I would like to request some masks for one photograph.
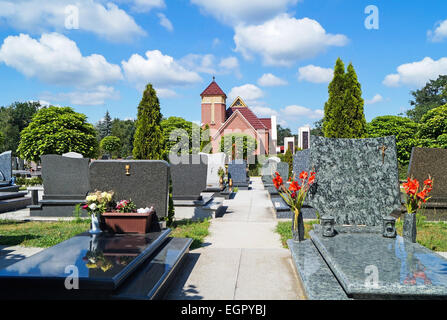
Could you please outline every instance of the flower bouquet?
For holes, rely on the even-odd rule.
[[[310,187],[315,182],[315,172],[308,172],[304,171],[300,173],[298,180],[295,176],[289,179],[289,188],[286,187],[282,178],[278,172],[276,172],[273,181],[274,187],[278,190],[280,195],[291,209],[293,211],[294,215],[292,223],[292,230],[294,241],[300,241],[304,240],[304,225],[302,216],[300,212]]]
[[[91,216],[92,224],[92,228],[89,232],[93,234],[97,234],[101,232],[99,221],[101,215],[105,212],[112,206],[112,202],[114,194],[114,191],[104,192],[100,191],[96,191],[96,192],[88,194],[85,201],[86,203],[82,208],[88,211]]]
[[[407,211],[404,216],[403,237],[415,243],[417,234],[417,222],[416,224],[417,213],[423,209],[425,203],[430,199],[429,194],[433,188],[433,179],[429,176],[424,182],[422,186],[417,179],[412,178],[407,178],[407,182],[403,184],[404,189],[406,194],[406,199],[405,206]]]

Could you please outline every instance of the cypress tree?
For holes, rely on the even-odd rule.
[[[138,107],[138,112],[136,124],[136,129],[134,142],[133,155],[134,159],[142,159],[161,160],[164,156],[164,142],[165,144],[163,133],[161,126],[162,115],[160,111],[159,99],[157,97],[156,93],[151,84],[148,84],[145,90],[141,101]]]
[[[353,66],[351,62],[347,68],[346,81],[345,99],[344,106],[344,111],[345,111],[343,115],[349,125],[349,133],[345,135],[348,138],[362,138],[366,136],[366,121],[364,113],[364,101],[362,97],[362,93],[361,86],[358,80],[357,75]]]
[[[341,116],[343,108],[345,94],[345,67],[343,61],[339,58],[338,58],[335,66],[333,79],[329,85],[328,91],[329,95],[329,98],[324,107],[325,112],[323,126],[323,132],[325,137],[334,138],[343,137],[342,131],[345,133],[347,125],[344,121],[343,117]]]

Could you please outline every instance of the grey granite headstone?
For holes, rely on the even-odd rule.
[[[179,157],[181,158],[179,163],[175,163],[171,162],[171,175],[173,191],[172,191],[174,200],[196,200],[201,199],[201,193],[206,189],[207,183],[207,161],[208,159],[206,155],[187,155]]]
[[[433,180],[433,188],[430,194],[431,199],[428,202],[428,204],[438,202],[447,203],[447,149],[425,148],[413,148],[408,172],[408,177],[413,177],[418,180],[421,185],[430,175]]]
[[[277,171],[282,178],[284,178],[283,179],[285,183],[288,179],[289,175],[289,164],[285,162],[281,162],[277,164],[277,168],[276,173]]]
[[[316,170],[316,182],[308,195],[307,203],[316,209],[323,216],[333,216],[337,224],[381,226],[383,217],[389,216],[396,209],[401,208],[395,136],[372,139],[330,139],[311,135],[310,166]]]
[[[100,190],[101,191],[115,191],[115,200],[131,199],[136,204],[137,208],[154,206],[158,217],[163,217],[167,216],[168,210],[169,186],[170,166],[166,161],[150,160],[99,160],[91,162],[89,171],[90,181],[90,191]],[[126,165],[130,167],[127,175]]]
[[[0,186],[10,185],[11,184],[12,172],[12,153],[11,151],[7,151],[5,152],[0,154]]]
[[[308,149],[301,151],[297,151],[293,159],[293,174],[297,177],[298,177],[300,173],[304,171],[308,172],[311,170],[309,162],[310,160],[310,149]]]
[[[82,159],[65,157],[60,155],[44,155],[41,157],[42,167],[42,174],[44,189],[44,200],[57,199],[84,199],[89,189],[89,159]]]
[[[17,159],[18,161],[18,170],[24,170],[25,164],[24,165],[24,160],[19,158]]]
[[[277,164],[281,161],[276,161],[276,159],[269,158],[263,165],[261,169],[262,180],[264,184],[271,185],[272,183],[272,178],[273,176],[277,170]]]
[[[233,181],[233,185],[243,184],[247,184],[247,180],[246,163],[244,160],[242,163],[239,161],[233,161],[235,162],[230,162],[228,165],[228,172],[229,176]]]

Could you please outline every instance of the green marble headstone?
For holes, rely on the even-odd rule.
[[[370,139],[332,139],[315,136],[311,136],[310,167],[316,170],[316,182],[308,195],[307,204],[313,207],[323,216],[333,216],[337,224],[377,226],[382,225],[382,217],[389,216],[394,210],[401,208],[395,136]]]

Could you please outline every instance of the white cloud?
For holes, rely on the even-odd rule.
[[[114,4],[109,2],[104,5],[93,0],[78,0],[74,2],[71,0],[48,0],[44,1],[36,0],[20,0],[8,1],[4,0],[0,2],[0,22],[4,22],[15,29],[33,34],[39,34],[54,31],[60,32],[69,31],[65,26],[67,16],[66,9],[68,5],[76,5],[79,12],[79,30],[90,32],[114,42],[124,41],[128,41],[136,36],[141,36],[146,34],[144,30],[139,26],[131,16]]]
[[[333,69],[329,68],[324,68],[317,66],[313,65],[309,65],[304,67],[299,68],[298,73],[298,79],[301,81],[306,81],[314,83],[328,83],[332,80],[333,76]]]
[[[164,27],[167,30],[171,32],[175,29],[174,28],[170,20],[162,13],[158,13],[157,17],[158,16],[160,21],[160,25]]]
[[[217,58],[211,54],[189,54],[179,60],[179,64],[188,69],[197,72],[201,73],[205,73],[214,75],[221,74],[227,74],[233,71],[237,77],[240,77],[239,66],[239,62],[237,58],[232,56],[225,58],[221,58],[220,62],[217,62]]]
[[[176,86],[184,86],[202,81],[202,79],[197,72],[191,71],[187,69],[180,64],[172,57],[167,55],[163,55],[159,50],[147,51],[144,58],[138,54],[133,54],[128,61],[122,61],[123,70],[125,75],[128,80],[136,85],[138,89],[143,89],[147,83],[152,83],[157,89],[169,89]]]
[[[132,9],[139,12],[147,12],[154,8],[158,8],[159,9],[167,7],[164,1],[165,0],[130,0],[133,4]]]
[[[258,85],[266,87],[283,86],[288,84],[288,82],[276,76],[271,73],[266,73],[268,74],[263,74],[258,80]]]
[[[445,57],[435,60],[429,57],[425,57],[423,60],[400,65],[397,69],[397,73],[387,75],[383,81],[383,84],[390,87],[397,87],[401,85],[406,85],[414,87],[423,87],[428,81],[437,79],[439,75],[443,75],[447,74],[447,58]]]
[[[376,94],[371,100],[367,100],[366,103],[366,104],[370,105],[381,102],[384,100],[383,96],[379,95],[381,94]]]
[[[433,42],[441,42],[447,38],[447,20],[445,20],[437,24],[435,30],[429,30],[427,33],[427,37]]]
[[[229,99],[232,100],[236,99],[238,96],[242,98],[246,103],[250,105],[254,104],[258,104],[257,100],[263,97],[264,95],[263,91],[259,88],[256,86],[252,84],[247,84],[237,87],[233,87],[228,95]]]
[[[308,18],[297,19],[286,14],[282,14],[260,25],[240,25],[235,28],[234,40],[236,45],[236,51],[241,53],[246,59],[250,59],[255,55],[260,55],[263,59],[264,65],[287,66],[292,65],[295,61],[314,57],[323,52],[330,46],[343,46],[347,44],[348,38],[344,35],[339,34],[335,35],[327,33],[323,27],[316,21]]]
[[[42,35],[38,41],[25,34],[21,34],[18,36],[10,36],[5,39],[0,49],[0,61],[22,73],[26,76],[37,78],[46,83],[61,85],[72,85],[78,87],[88,87],[113,83],[123,78],[120,67],[110,63],[101,55],[95,54],[88,56],[83,56],[75,42],[60,34],[56,33]]]
[[[258,117],[270,117],[273,115],[278,116],[278,112],[272,108],[260,106],[249,107]]]
[[[222,41],[218,38],[214,38],[212,44],[212,46],[213,48],[218,46],[221,42]]]
[[[301,106],[297,105],[290,105],[281,110],[280,114],[287,118],[291,117],[294,118],[298,117],[302,118],[315,119],[321,119],[324,115],[324,111],[320,109],[315,110]]]
[[[247,0],[243,1],[237,0],[191,0],[192,3],[198,5],[204,14],[208,14],[212,16],[225,24],[236,25],[243,23],[261,23],[277,15],[286,11],[290,6],[294,5],[299,1],[295,0]]]
[[[231,70],[239,68],[239,62],[237,58],[235,57],[226,57],[228,58],[223,58],[219,64],[220,67],[229,70]]]
[[[59,93],[55,94],[47,93],[43,94],[42,97],[49,100],[63,102],[68,100],[71,104],[78,105],[84,105],[88,106],[97,105],[103,105],[107,99],[119,99],[119,93],[115,91],[114,87],[103,86],[99,86],[93,89],[89,90],[76,91],[65,93]]]
[[[177,93],[173,90],[164,88],[155,88],[156,92],[158,97],[165,98],[171,98],[178,97]]]

